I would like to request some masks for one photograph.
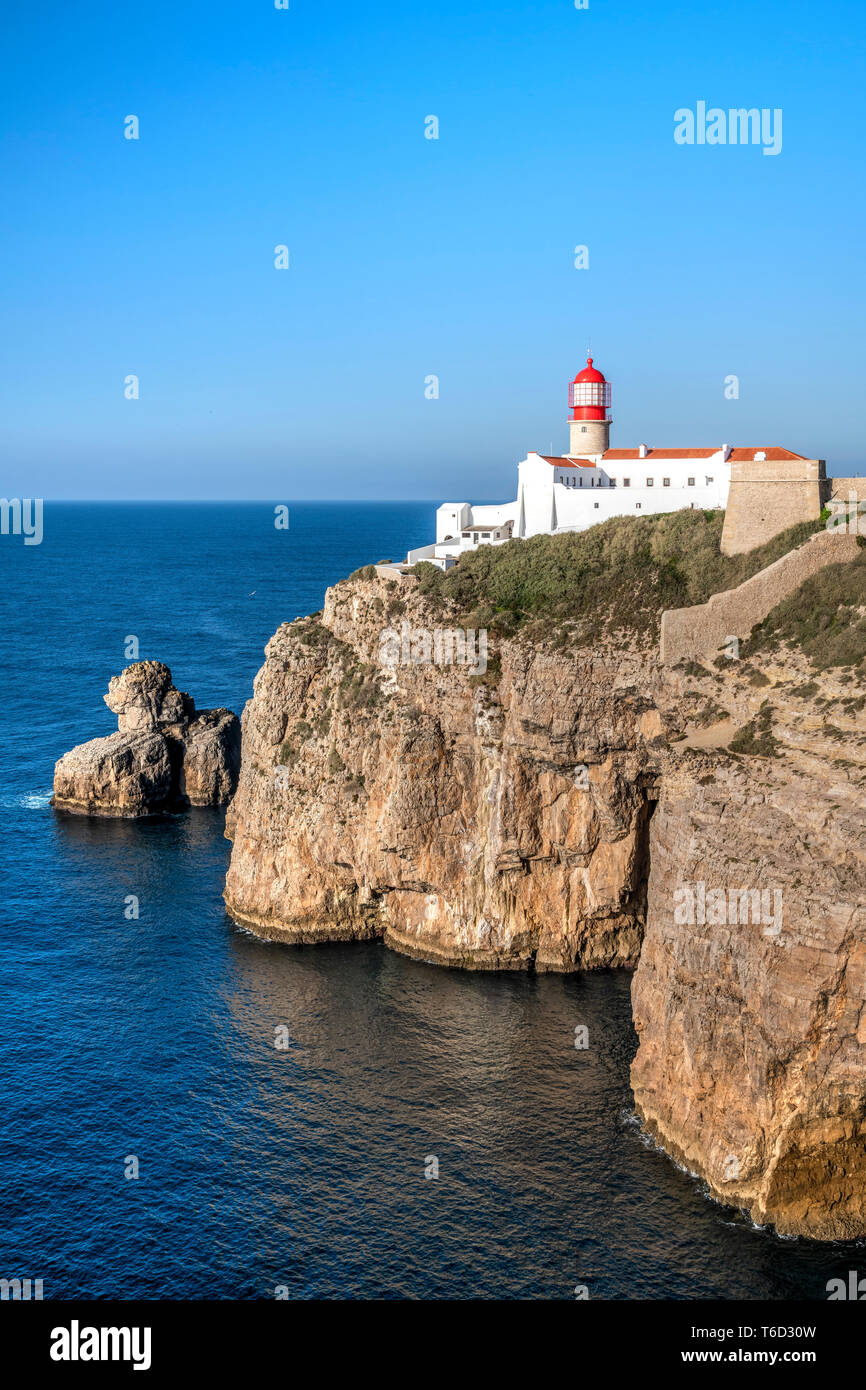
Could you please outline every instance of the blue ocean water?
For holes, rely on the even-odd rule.
[[[0,1277],[43,1278],[46,1297],[268,1298],[281,1286],[293,1297],[571,1298],[579,1284],[594,1298],[825,1298],[827,1280],[857,1266],[858,1249],[777,1238],[708,1199],[701,1185],[645,1142],[632,1121],[627,1069],[634,1051],[627,972],[601,972],[571,978],[464,974],[406,960],[376,944],[292,947],[261,942],[229,921],[220,898],[228,855],[221,811],[135,824],[58,816],[48,805],[54,760],[73,744],[116,727],[101,698],[133,634],[143,657],[163,659],[200,706],[244,707],[267,640],[280,622],[321,607],[326,585],[366,562],[394,557],[430,538],[434,504],[294,505],[288,532],[276,531],[268,504],[47,505],[42,545],[1,537],[3,701],[0,934]],[[575,1025],[589,1026],[590,1050],[574,1050]],[[138,921],[123,917],[130,893],[141,901]],[[288,1049],[273,1046],[277,1025],[288,1028]],[[140,1176],[124,1176],[134,1155]],[[439,1178],[424,1178],[435,1156]]]

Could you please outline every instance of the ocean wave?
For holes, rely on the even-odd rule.
[[[0,806],[4,809],[43,809],[48,807],[52,794],[52,790],[34,793],[0,793]]]

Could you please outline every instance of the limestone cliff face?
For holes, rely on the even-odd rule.
[[[587,652],[572,658],[522,642],[491,643],[491,658],[502,667],[495,683],[471,676],[468,666],[424,664],[383,669],[378,663],[379,635],[389,624],[428,632],[444,623],[416,594],[396,601],[386,581],[353,581],[329,590],[322,621],[294,622],[274,635],[244,716],[242,771],[226,830],[234,841],[225,894],[230,913],[262,934],[294,942],[383,935],[388,946],[423,958],[472,968],[557,970],[636,963],[642,935],[649,812],[658,768],[653,748],[662,727],[651,697],[653,657],[629,651]]]
[[[699,733],[670,755],[652,828],[646,938],[633,985],[634,1016],[640,1044],[631,1075],[638,1111],[665,1148],[707,1179],[714,1194],[783,1232],[837,1239],[866,1233],[866,748],[861,697],[855,687],[825,675],[809,681],[809,672],[791,658],[752,677],[703,678],[675,682],[679,701],[722,695],[738,723],[770,716],[775,755],[732,758]]]
[[[417,631],[457,625],[407,586],[357,578],[330,589],[322,617],[282,626],[270,643],[243,720],[243,768],[227,822],[233,846],[225,899],[234,918],[266,937],[307,942],[380,936],[394,949],[444,964],[484,969],[567,970],[638,963],[632,991],[639,1046],[632,1071],[636,1106],[648,1129],[722,1198],[785,1231],[823,1237],[866,1235],[866,902],[866,695],[852,675],[813,677],[803,658],[789,655],[759,670],[746,661],[662,669],[655,650],[626,639],[563,651],[538,638],[490,639],[491,668],[483,679],[458,666],[379,664],[379,638],[384,627]]]

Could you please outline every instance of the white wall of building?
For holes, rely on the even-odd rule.
[[[436,542],[442,542],[448,537],[454,538],[459,537],[461,529],[468,523],[471,513],[471,508],[469,504],[465,503],[446,503],[437,508],[436,521]]]
[[[645,457],[603,460],[600,455],[588,461],[596,466],[583,466],[566,459],[551,461],[533,452],[518,464],[518,496],[512,503],[472,506],[467,503],[445,503],[437,509],[436,542],[408,553],[408,564],[424,559],[448,568],[460,554],[481,544],[501,544],[510,538],[584,530],[613,516],[666,514],[683,508],[717,509],[726,507],[731,470],[726,446],[705,457],[671,458],[650,450]]]

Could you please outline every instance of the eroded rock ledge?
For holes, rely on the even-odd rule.
[[[545,638],[491,638],[491,668],[484,677],[457,666],[377,664],[381,629],[459,626],[415,591],[382,578],[354,578],[329,590],[323,615],[281,627],[272,639],[244,716],[244,759],[226,827],[234,842],[225,895],[231,915],[261,935],[296,943],[379,937],[396,950],[441,964],[479,969],[567,970],[637,964],[632,993],[639,1046],[632,1070],[636,1106],[647,1128],[718,1196],[785,1232],[828,1238],[866,1235],[866,697],[861,674],[816,672],[794,651],[763,662],[691,662],[673,671],[659,666],[655,644],[626,637],[558,647]],[[756,890],[758,907],[682,918],[683,890],[708,893]]]
[[[240,725],[235,713],[223,708],[196,712],[191,696],[174,688],[169,668],[158,661],[136,662],[110,681],[105,703],[118,717],[118,731],[107,737],[93,739],[70,750],[55,764],[53,806],[77,814],[123,817],[137,817],[181,810],[190,805],[222,805],[229,801],[235,790],[240,762]]]

